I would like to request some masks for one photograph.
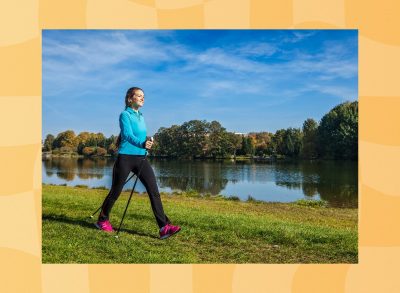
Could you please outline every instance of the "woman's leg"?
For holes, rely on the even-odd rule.
[[[138,171],[141,167],[141,172],[139,178],[145,187],[150,198],[151,206],[159,228],[163,227],[170,222],[167,216],[165,215],[162,204],[153,169],[149,163],[146,159],[140,158],[137,164],[135,164],[134,172],[137,174]]]
[[[112,181],[112,186],[108,194],[103,203],[101,211],[99,217],[99,221],[108,220],[110,212],[115,202],[119,196],[122,191],[124,184],[132,168],[132,161],[129,157],[122,155],[118,155],[116,162],[114,163]]]

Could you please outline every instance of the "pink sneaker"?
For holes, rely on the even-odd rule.
[[[176,226],[172,225],[169,223],[168,222],[165,226],[160,229],[160,239],[165,239],[175,234],[181,230],[181,228],[180,226]]]
[[[95,223],[95,225],[98,229],[108,232],[114,232],[114,231],[110,222],[108,221],[110,220],[105,220],[103,221],[99,221]]]

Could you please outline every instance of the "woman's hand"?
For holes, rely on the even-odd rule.
[[[147,140],[145,144],[145,148],[148,150],[151,149],[152,145],[153,145],[153,141],[149,140]]]

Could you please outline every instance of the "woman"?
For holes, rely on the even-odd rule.
[[[120,115],[119,119],[120,129],[120,134],[117,141],[118,152],[118,156],[113,168],[112,186],[108,194],[103,203],[101,211],[96,226],[103,231],[110,232],[114,231],[109,220],[109,214],[115,202],[118,198],[123,188],[125,182],[128,176],[131,171],[137,174],[141,168],[139,178],[145,187],[150,198],[151,206],[159,228],[160,239],[165,239],[180,231],[181,227],[172,225],[164,212],[153,169],[145,158],[146,151],[152,148],[153,141],[146,139],[146,128],[143,116],[139,109],[144,103],[144,94],[143,90],[137,87],[132,87],[126,92],[125,102],[126,108]]]

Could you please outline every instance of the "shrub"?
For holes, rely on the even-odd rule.
[[[255,198],[250,195],[248,195],[247,201],[250,202],[257,202],[257,200]]]
[[[237,196],[230,196],[226,198],[229,200],[236,201],[240,201],[240,198]]]
[[[103,190],[107,190],[109,189],[105,186],[100,186],[96,187],[92,187],[92,189],[99,189]]]
[[[86,156],[90,156],[94,154],[96,150],[94,149],[96,148],[90,147],[85,147],[84,149],[83,147],[82,154]]]
[[[60,153],[60,149],[58,148],[54,149],[52,151],[53,156],[54,155],[58,155]]]
[[[96,155],[99,156],[105,156],[107,153],[106,149],[102,148],[103,147],[98,147],[96,150]]]
[[[60,153],[65,153],[63,154],[68,153],[72,153],[74,151],[73,148],[72,148],[68,146],[64,146],[59,149],[60,151]]]
[[[301,206],[316,207],[327,207],[328,205],[327,201],[323,200],[313,200],[301,199],[296,201],[295,200],[294,204],[301,205]]]

